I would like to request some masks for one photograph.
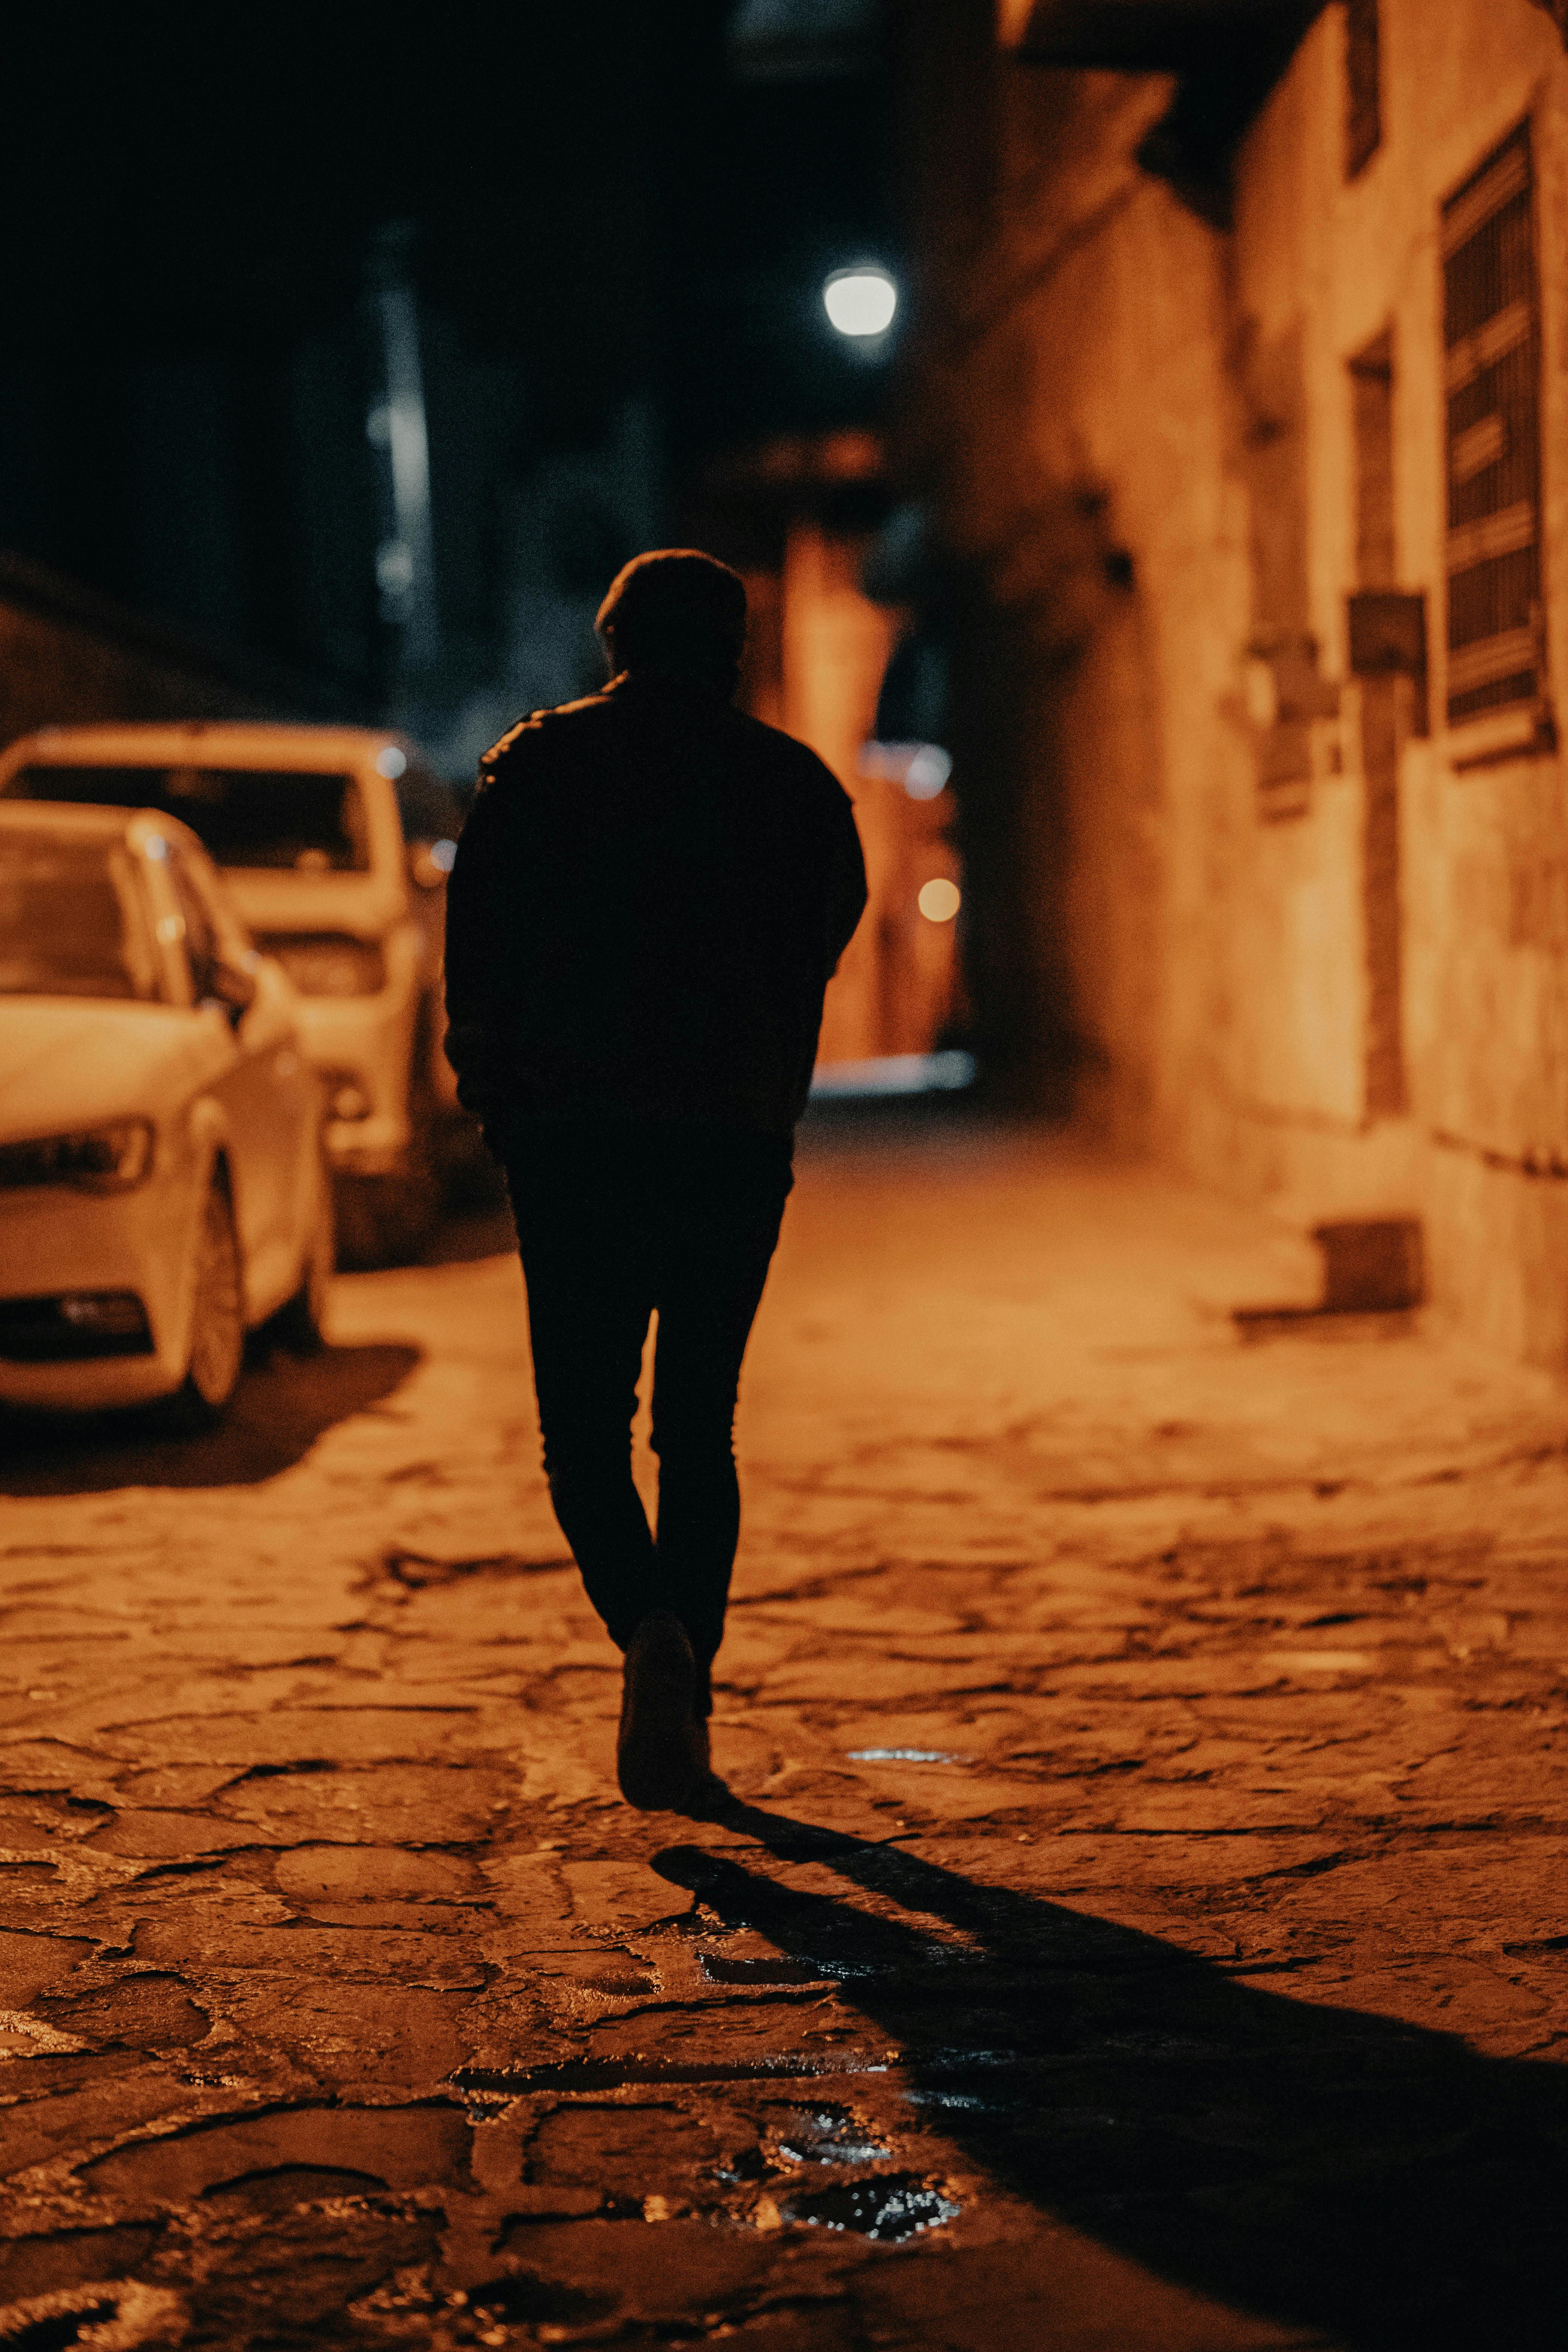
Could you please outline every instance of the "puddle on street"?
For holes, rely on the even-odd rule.
[[[811,2193],[779,2200],[779,2211],[783,2221],[859,2234],[880,2242],[897,2242],[942,2225],[956,2217],[961,2206],[916,2175],[878,2175],[861,2181],[836,2184]]]
[[[974,2094],[938,2091],[919,2090],[902,2093],[902,2097],[911,2105],[963,2112],[1001,2114],[1010,2111],[1007,2104],[985,2099]]]
[[[786,2126],[778,2133],[778,2151],[787,2160],[796,2163],[849,2164],[873,2162],[888,2157],[892,2152],[886,2144],[868,2137],[864,2126],[846,2108],[831,2105],[790,2109]]]
[[[864,1749],[847,1751],[849,1760],[884,1762],[936,1763],[960,1763],[970,1759],[954,1753],[906,1748],[868,1748]]]
[[[1023,2063],[1020,2053],[1015,2049],[984,2048],[949,2045],[931,2049],[925,2055],[925,2070],[958,2073],[973,2068],[988,2069],[1000,2067],[1017,2068]]]
[[[791,2223],[858,2234],[883,2243],[896,2243],[942,2225],[956,2216],[961,2207],[922,2176],[908,2171],[870,2173],[860,2179],[828,2179],[813,2188],[803,2178],[794,2189],[777,2179],[778,2168],[816,2166],[842,2172],[852,2167],[880,2165],[893,2154],[892,2147],[847,2106],[824,2103],[773,2109],[768,2136],[775,2190],[758,2210],[756,2218],[763,2228]]]
[[[811,1964],[782,1955],[760,1958],[733,1957],[700,1948],[698,1958],[702,1974],[711,1983],[736,1985],[805,1986],[826,1981],[821,1973]]]

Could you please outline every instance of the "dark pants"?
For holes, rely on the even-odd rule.
[[[622,1649],[649,1610],[671,1610],[687,1628],[698,1661],[701,1711],[709,1711],[709,1669],[720,1644],[741,1516],[731,1438],[740,1370],[792,1181],[791,1140],[710,1123],[639,1123],[575,1120],[521,1120],[492,1139],[504,1157],[526,1283],[535,1383],[552,1501],[594,1606]],[[651,1533],[630,1472],[630,1433],[644,1344],[657,1309],[652,1444],[660,1464],[657,1536]]]

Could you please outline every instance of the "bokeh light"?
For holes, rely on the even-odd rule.
[[[933,923],[944,923],[955,918],[961,903],[961,892],[952,881],[944,877],[934,877],[924,884],[919,894],[917,902],[921,915]]]
[[[903,787],[910,797],[919,800],[934,799],[943,791],[951,775],[952,763],[950,754],[942,747],[931,744],[922,744],[917,749],[905,772]]]
[[[860,339],[879,337],[889,330],[898,307],[898,289],[888,273],[877,267],[863,267],[834,272],[824,285],[823,300],[831,324],[843,336]]]

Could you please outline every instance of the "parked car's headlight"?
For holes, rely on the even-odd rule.
[[[0,1189],[67,1184],[92,1191],[110,1192],[129,1189],[142,1181],[153,1162],[153,1129],[146,1120],[132,1119],[100,1128],[0,1146]]]
[[[377,992],[385,985],[385,962],[381,945],[343,934],[286,934],[262,935],[258,942],[282,965],[296,988],[306,996],[349,997]]]

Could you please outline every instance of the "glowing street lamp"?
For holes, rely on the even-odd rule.
[[[889,275],[877,265],[864,265],[833,271],[823,287],[823,299],[829,321],[838,333],[861,342],[883,337],[890,326],[898,306],[898,288]]]

